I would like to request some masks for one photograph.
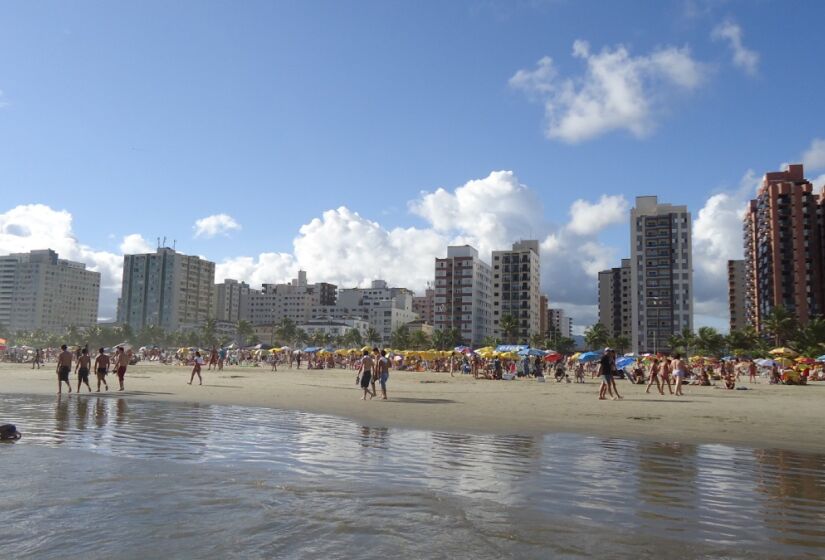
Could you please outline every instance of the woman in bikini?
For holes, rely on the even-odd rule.
[[[661,369],[662,389],[666,383],[670,394],[673,395],[673,391],[671,383],[670,375],[671,371],[671,365],[669,360],[665,359],[664,358]]]
[[[676,396],[682,396],[683,394],[681,388],[687,372],[685,364],[681,358],[681,355],[677,353],[674,357],[672,369],[673,369],[673,374],[676,380],[675,393]]]
[[[199,379],[199,385],[202,385],[201,368],[204,363],[204,360],[201,355],[199,351],[195,352],[194,364],[192,372],[188,384],[192,384],[195,375],[197,375]]]
[[[645,392],[647,394],[649,394],[651,386],[655,383],[660,394],[664,395],[663,388],[663,384],[659,374],[660,370],[659,362],[658,358],[654,358],[649,371],[650,379]]]

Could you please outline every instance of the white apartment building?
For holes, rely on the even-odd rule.
[[[118,303],[118,322],[129,324],[132,329],[139,330],[150,325],[156,325],[170,331],[193,328],[203,325],[212,314],[211,309],[213,298],[215,263],[193,256],[184,255],[168,247],[158,248],[155,253],[124,255],[124,261],[121,297]]]
[[[469,245],[463,246],[449,246],[447,250],[447,258],[435,258],[435,297],[434,326],[435,330],[458,329],[465,344],[481,345],[484,339],[492,335],[492,267],[479,259],[477,250]]]
[[[566,315],[565,311],[559,308],[547,308],[547,319],[549,326],[559,337],[572,338],[573,319]]]
[[[630,221],[631,257],[631,341],[633,353],[670,351],[668,340],[674,334],[686,329],[693,330],[693,289],[691,217],[686,207],[659,203],[656,196],[642,196],[636,198],[636,205],[631,211]]]
[[[342,319],[336,319],[329,317],[319,317],[298,325],[299,328],[305,331],[310,336],[318,334],[328,335],[334,337],[341,337],[347,335],[350,331],[355,330],[360,333],[361,337],[365,340],[370,326],[369,322],[363,319],[356,318]]]
[[[86,270],[86,264],[59,259],[57,253],[49,249],[0,256],[0,322],[12,332],[42,329],[48,332],[61,332],[70,326],[85,327],[97,324],[101,273]]]
[[[308,284],[306,271],[299,271],[298,278],[294,279],[289,283],[281,284],[263,284],[262,290],[250,290],[248,300],[248,320],[254,325],[276,325],[284,319],[289,319],[296,323],[303,323],[314,317],[312,308],[323,305],[335,306],[337,289],[336,285],[325,283]]]
[[[412,310],[413,292],[405,288],[390,288],[384,280],[374,280],[369,288],[353,288],[339,290],[337,304],[330,306],[319,305],[312,309],[313,317],[330,317],[337,320],[359,318],[368,321],[370,327],[378,333],[383,343],[388,343],[393,332],[403,325],[416,321],[420,317]]]
[[[511,250],[492,251],[492,293],[493,311],[492,322],[493,334],[496,338],[505,339],[505,334],[501,328],[501,319],[507,315],[516,319],[519,327],[515,342],[528,342],[531,336],[541,333],[541,318],[540,265],[539,242],[535,240],[522,240],[513,244]]]

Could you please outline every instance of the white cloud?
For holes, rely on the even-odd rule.
[[[101,273],[101,290],[99,316],[114,317],[116,299],[121,287],[122,275],[122,256],[114,253],[95,250],[88,246],[80,243],[75,237],[72,226],[72,215],[64,210],[55,210],[40,203],[15,207],[0,215],[0,254],[46,249],[51,249],[57,252],[60,258],[82,262],[91,270]]]
[[[228,259],[216,264],[215,281],[219,283],[226,279],[234,279],[244,281],[258,288],[261,284],[285,282],[296,276],[298,267],[293,256],[287,253],[266,252],[261,254],[256,258],[241,256]]]
[[[816,189],[825,189],[825,174],[822,174],[811,181]]]
[[[211,238],[221,234],[228,234],[230,231],[242,229],[240,225],[235,219],[228,215],[223,213],[205,217],[197,220],[194,225],[195,237],[202,237]]]
[[[808,172],[825,169],[825,139],[816,138],[812,140],[811,144],[801,157],[803,164]]]
[[[591,203],[581,199],[575,200],[570,209],[571,220],[568,226],[571,231],[579,235],[593,235],[608,226],[627,221],[627,215],[629,207],[627,200],[622,195],[602,195],[597,203]]]
[[[749,201],[752,197],[761,179],[750,169],[741,179],[739,187],[734,191],[726,191],[712,195],[698,212],[693,227],[694,298],[696,313],[727,320],[728,315],[727,286],[727,260],[743,258],[743,245],[742,220]]]
[[[574,143],[585,141],[615,130],[627,130],[638,138],[647,135],[655,128],[656,117],[666,107],[666,93],[677,91],[689,91],[697,88],[704,79],[705,70],[702,64],[693,59],[688,48],[669,47],[656,50],[646,56],[632,56],[626,47],[605,48],[597,53],[592,53],[588,42],[577,40],[573,46],[573,56],[586,62],[587,68],[583,76],[572,78],[561,78],[550,57],[543,57],[533,70],[519,70],[509,81],[511,87],[523,91],[532,99],[543,101],[547,123],[546,133],[549,138]]]
[[[733,57],[733,63],[744,71],[749,75],[753,76],[757,74],[759,62],[759,54],[755,51],[745,47],[742,40],[743,34],[742,28],[736,23],[731,21],[727,21],[714,28],[711,35],[714,40],[723,40],[727,41]]]
[[[154,248],[138,233],[130,234],[124,237],[119,247],[122,254],[140,254],[153,252]]]

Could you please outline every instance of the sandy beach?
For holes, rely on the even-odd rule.
[[[538,382],[532,379],[508,381],[473,380],[470,376],[392,371],[388,387],[390,401],[361,401],[353,370],[282,370],[271,372],[268,367],[230,367],[221,372],[204,371],[204,386],[188,385],[190,367],[141,364],[129,367],[125,392],[116,392],[117,380],[109,374],[110,395],[131,399],[268,407],[344,416],[371,426],[403,427],[456,432],[524,434],[571,432],[600,436],[688,443],[718,443],[825,453],[825,439],[820,432],[825,396],[825,385],[782,386],[742,383],[749,391],[728,391],[707,387],[686,387],[684,397],[644,395],[644,387],[619,380],[623,401],[597,401],[597,380],[590,380],[585,384]],[[55,394],[57,386],[53,363],[39,370],[12,364],[0,364],[1,393]],[[15,422],[15,418],[2,418],[0,423]],[[73,388],[78,380],[72,375]]]

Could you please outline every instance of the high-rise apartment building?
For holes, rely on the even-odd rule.
[[[598,300],[599,312],[599,323],[605,326],[611,337],[623,336],[629,339],[632,335],[631,320],[631,274],[630,259],[622,259],[621,266],[599,272],[598,278],[599,286]]]
[[[154,325],[172,331],[199,327],[204,324],[211,315],[212,295],[214,288],[215,263],[193,256],[184,255],[168,247],[158,248],[155,253],[124,255],[124,261],[121,297],[118,303],[118,322],[127,324],[135,330]]]
[[[544,336],[548,335],[549,327],[548,315],[549,303],[549,297],[545,294],[541,294],[539,301],[540,317],[540,321],[539,332]]]
[[[572,338],[573,319],[566,315],[565,311],[559,308],[549,308],[547,311],[547,315],[550,329],[559,337]]]
[[[0,323],[13,332],[43,329],[48,332],[60,332],[70,326],[85,327],[95,325],[97,320],[100,286],[100,273],[87,270],[85,264],[59,259],[57,253],[51,250],[36,250],[28,253],[18,253],[0,257]]]
[[[746,290],[746,311],[748,323],[761,332],[765,318],[777,307],[783,307],[794,315],[801,324],[805,324],[810,318],[822,315],[825,310],[825,272],[823,268],[823,230],[822,197],[814,194],[812,183],[805,179],[803,166],[795,163],[783,171],[766,173],[755,199],[751,201],[744,219],[744,231]]]
[[[250,287],[247,283],[232,279],[225,279],[222,283],[216,284],[213,291],[213,299],[212,310],[214,317],[217,321],[236,323],[241,320],[249,321],[249,303]]]
[[[730,331],[741,330],[747,326],[746,303],[746,268],[744,260],[728,260],[728,288],[729,310],[729,327]]]
[[[540,267],[539,244],[538,240],[522,240],[513,244],[510,250],[492,251],[493,335],[501,339],[506,338],[502,326],[503,318],[509,316],[517,320],[518,330],[516,336],[519,342],[528,342],[533,335],[540,333],[541,316],[540,297]]]
[[[469,245],[448,247],[446,258],[435,258],[435,301],[434,326],[436,330],[457,329],[465,343],[479,346],[484,339],[492,335],[492,303],[491,282],[492,270],[490,265],[479,259],[477,250]]]
[[[631,344],[634,353],[669,351],[668,341],[672,335],[687,329],[693,330],[693,304],[691,218],[686,206],[659,203],[656,196],[642,196],[636,198],[636,205],[631,210],[630,228],[631,250],[630,268],[631,276]]]

